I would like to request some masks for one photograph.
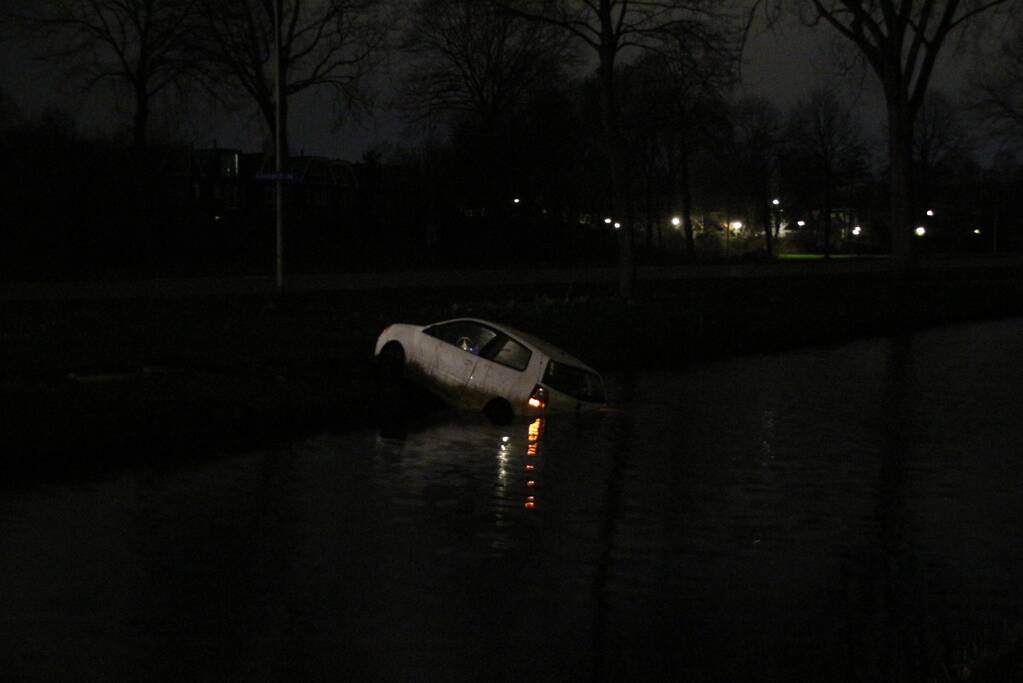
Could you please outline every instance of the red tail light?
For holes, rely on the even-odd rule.
[[[545,389],[541,385],[536,385],[533,390],[528,400],[528,405],[533,408],[540,409],[544,409],[547,404],[547,394]]]

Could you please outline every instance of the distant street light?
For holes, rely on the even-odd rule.
[[[776,198],[772,200],[772,204],[775,206],[779,206],[781,202],[780,203],[780,199]]]
[[[614,222],[614,227],[616,230],[621,228],[621,223],[619,222]]]
[[[917,236],[922,237],[926,234],[927,231],[925,226],[918,226],[914,231]]]
[[[852,229],[852,235],[857,236],[861,234],[862,230],[861,226],[856,225]]]
[[[934,210],[930,209],[929,208],[926,212],[926,215],[929,217],[933,217],[935,214]]]
[[[733,231],[738,231],[742,229],[744,224],[740,221],[735,221],[730,224],[730,226]]]
[[[612,219],[613,218],[607,217],[604,219],[604,223],[609,225],[613,222]]]
[[[514,198],[513,201],[514,204],[518,204],[521,202],[520,198]]]
[[[806,223],[804,220],[798,220],[797,222],[797,226],[800,227],[805,227]]]
[[[671,224],[676,228],[680,226],[681,224],[681,219],[676,216],[671,218]]]
[[[981,234],[981,230],[978,228],[979,229],[974,229],[973,232],[975,235],[979,235]]]

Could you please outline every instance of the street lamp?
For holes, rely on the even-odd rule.
[[[780,203],[780,199],[776,198],[772,200],[772,204],[775,206],[779,206],[781,202]]]
[[[804,220],[798,220],[797,222],[797,226],[800,227],[805,227],[806,223]]]
[[[517,198],[517,197],[513,199],[513,203],[515,204],[519,204],[521,202],[520,198]]]
[[[935,213],[933,209],[929,209],[925,212],[928,217],[932,217],[936,214]]]
[[[861,226],[857,225],[852,228],[852,235],[854,236],[858,236],[861,234],[862,230]]]
[[[681,219],[677,216],[675,216],[671,218],[671,225],[677,228],[681,225]]]
[[[921,226],[916,227],[915,231],[914,231],[917,236],[919,237],[923,237],[926,233],[927,232],[926,227],[921,225]]]

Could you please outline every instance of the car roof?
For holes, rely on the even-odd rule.
[[[568,364],[574,365],[594,373],[599,374],[592,368],[577,358],[550,343],[535,336],[504,324],[477,318],[465,317],[450,319],[434,323],[426,327],[455,322],[470,322],[477,323],[491,327],[513,338],[530,346],[554,360]]]

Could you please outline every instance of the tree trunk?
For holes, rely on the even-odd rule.
[[[654,212],[652,171],[650,167],[652,163],[646,164],[645,181],[645,245],[646,253],[648,260],[653,252]]]
[[[618,213],[621,209],[619,179],[621,166],[620,135],[614,77],[615,50],[609,43],[601,51],[599,72],[602,89],[602,114],[607,161],[608,183],[608,205],[609,213],[614,220],[620,220]],[[633,253],[633,226],[627,220],[618,231],[619,295],[623,300],[632,300],[635,272]]]
[[[281,106],[281,135],[282,167],[286,167],[286,162],[290,157],[290,153],[288,129],[288,101],[286,96],[282,101]],[[271,98],[260,106],[267,124],[271,143],[271,149],[273,149],[273,145],[275,130],[275,110],[274,103]]]
[[[143,150],[147,144],[147,135],[148,123],[150,114],[148,93],[144,86],[140,88],[136,86],[136,109],[133,118],[133,145],[136,150]]]
[[[823,211],[824,209],[824,236],[823,253],[825,259],[829,259],[831,255],[832,212],[832,181],[830,177],[826,181],[824,204]]]
[[[689,165],[689,151],[684,145],[681,150],[679,171],[682,211],[682,219],[685,237],[686,251],[686,257],[689,262],[695,261],[695,246],[692,211],[691,179]]]
[[[912,159],[913,125],[912,116],[908,103],[895,98],[895,102],[890,99],[888,109],[889,152],[891,163],[890,175],[891,189],[891,248],[892,270],[898,274],[908,273],[915,266],[911,239],[913,226],[912,175]]]

